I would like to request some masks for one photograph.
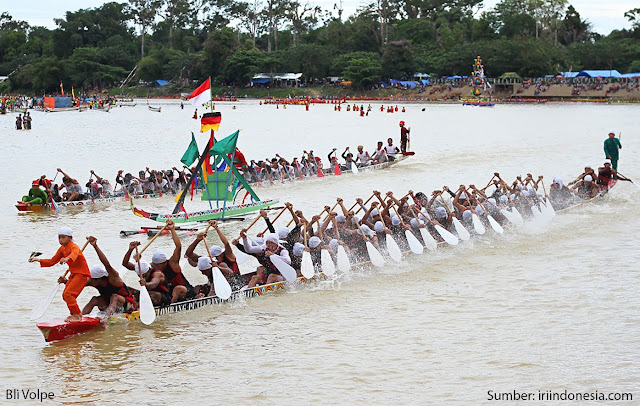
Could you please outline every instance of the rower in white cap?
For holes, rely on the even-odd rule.
[[[98,307],[99,310],[106,311],[103,320],[108,321],[111,316],[117,312],[123,312],[130,313],[137,309],[138,305],[133,294],[134,290],[126,286],[119,274],[110,264],[106,256],[98,246],[96,237],[90,236],[87,239],[94,248],[102,265],[95,265],[90,268],[91,278],[87,281],[86,286],[90,286],[95,288],[99,291],[99,296],[94,296],[85,306],[82,311],[83,315],[90,314],[94,307]]]

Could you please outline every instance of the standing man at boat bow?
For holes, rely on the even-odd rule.
[[[407,151],[407,144],[409,140],[409,138],[410,128],[405,127],[405,123],[404,121],[400,121],[399,125],[401,133],[401,152],[404,153]]]

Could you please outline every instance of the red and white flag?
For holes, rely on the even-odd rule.
[[[210,77],[207,80],[191,93],[189,97],[189,101],[192,105],[197,107],[203,104],[208,103],[211,99],[211,92]]]

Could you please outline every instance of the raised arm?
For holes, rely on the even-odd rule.
[[[220,229],[217,223],[217,221],[213,220],[210,223],[217,233],[219,238],[224,246],[224,250],[225,256],[228,260],[233,261],[237,260],[233,252],[230,244],[228,240],[224,234]]]
[[[130,270],[135,270],[135,268],[134,264],[130,262],[130,258],[132,253],[135,249],[136,247],[140,245],[140,241],[133,241],[129,243],[129,248],[125,254],[123,258],[122,265],[126,268]]]
[[[179,265],[180,258],[181,254],[181,243],[178,235],[175,229],[175,223],[171,220],[167,220],[167,228],[170,230],[175,247],[174,251],[172,255],[169,259],[169,263],[173,265]]]

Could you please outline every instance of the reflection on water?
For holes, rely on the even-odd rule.
[[[27,315],[65,267],[40,268],[25,261],[34,249],[49,257],[57,250],[56,230],[64,224],[73,228],[78,238],[93,234],[110,261],[117,266],[131,240],[149,241],[146,236],[120,238],[119,230],[134,230],[151,223],[132,214],[126,203],[65,209],[53,214],[18,214],[12,204],[26,192],[32,179],[61,167],[84,184],[91,169],[112,179],[119,168],[133,173],[145,167],[162,168],[176,165],[198,124],[189,111],[168,104],[159,115],[142,108],[115,109],[110,114],[34,114],[35,128],[28,134],[9,132],[0,142],[5,153],[4,174],[22,167],[3,188],[1,211],[7,224],[0,245],[6,259],[0,266],[3,314],[0,379],[10,386],[54,391],[59,402],[83,404],[162,404],[184,402],[185,395],[199,404],[345,404],[482,403],[488,390],[639,390],[640,373],[631,361],[640,355],[640,309],[637,238],[640,224],[632,215],[640,210],[635,187],[622,182],[605,198],[558,215],[550,224],[529,224],[520,230],[506,229],[504,235],[488,234],[458,246],[404,259],[402,264],[367,270],[294,290],[162,317],[149,327],[136,322],[116,325],[47,345]],[[215,104],[223,112],[222,136],[242,127],[239,146],[247,156],[262,159],[277,152],[285,157],[309,148],[324,159],[332,147],[364,145],[370,149],[377,140],[399,135],[397,121],[402,117],[412,128],[412,143],[417,155],[388,170],[256,189],[261,197],[277,197],[314,214],[339,196],[348,201],[370,194],[373,188],[403,193],[410,189],[428,192],[443,185],[484,184],[497,169],[506,180],[526,172],[570,180],[587,163],[599,163],[603,139],[612,126],[627,135],[638,131],[636,106],[500,106],[483,110],[451,105],[408,105],[405,115],[381,113],[362,118],[354,114],[334,113],[330,106],[283,110],[246,102],[233,104]],[[640,140],[623,137],[621,172],[633,179],[640,179]],[[138,203],[153,212],[173,207],[171,196]],[[55,298],[44,319],[64,318],[67,311],[60,297]],[[234,237],[246,223],[224,223],[223,232]],[[152,249],[173,250],[170,238],[158,238]],[[201,275],[189,266],[184,273],[197,284]],[[82,305],[96,292],[88,288],[78,299]],[[90,265],[98,261],[90,246],[85,253]],[[136,278],[129,272],[124,280],[135,287]],[[208,207],[195,199],[188,207]],[[0,126],[14,125],[0,116]],[[184,250],[192,237],[183,238]]]

